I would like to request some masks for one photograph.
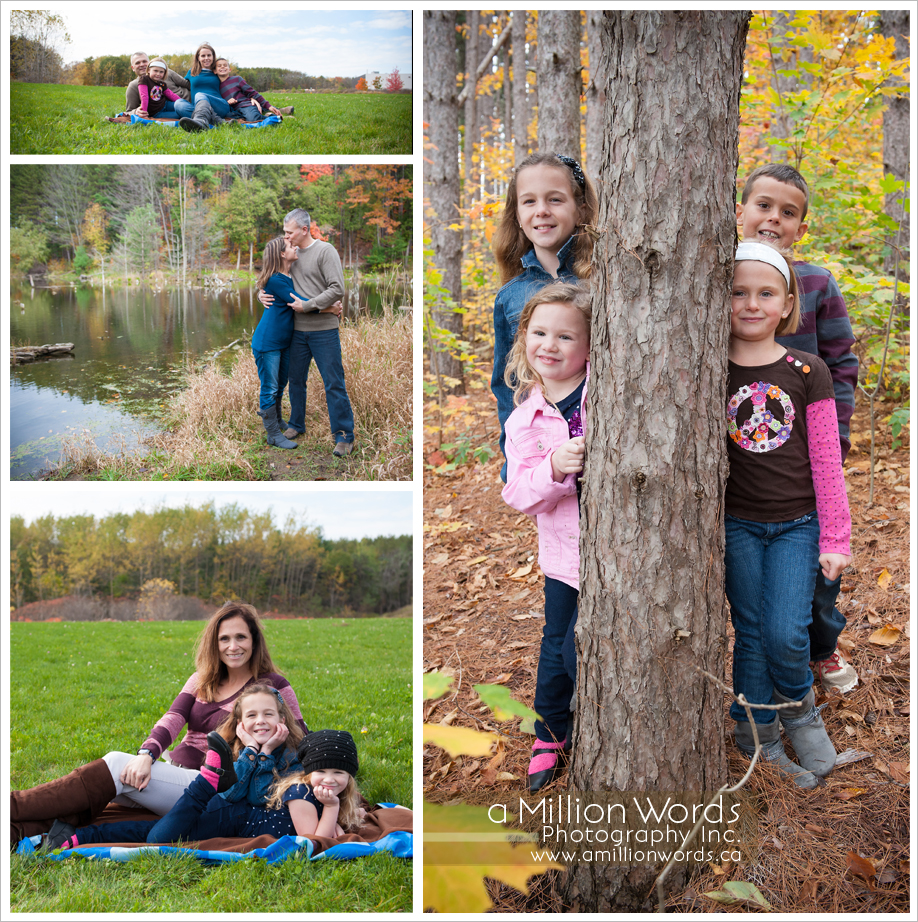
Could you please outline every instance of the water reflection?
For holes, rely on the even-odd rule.
[[[136,447],[142,437],[155,430],[154,414],[180,386],[185,366],[253,330],[263,310],[251,285],[215,291],[141,287],[119,288],[31,288],[26,284],[11,285],[10,343],[38,345],[60,341],[74,344],[73,357],[41,360],[11,367],[10,419],[11,437],[11,479],[26,479],[60,460],[60,438],[90,429],[102,449],[118,447],[123,436],[128,448]],[[371,315],[381,310],[375,288],[361,284],[359,298],[364,316],[369,302]]]

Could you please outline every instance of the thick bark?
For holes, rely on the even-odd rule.
[[[587,410],[587,455],[581,511],[581,588],[578,627],[577,716],[571,782],[576,791],[697,792],[716,790],[727,778],[723,744],[723,695],[695,670],[723,673],[725,641],[722,504],[726,473],[725,387],[735,223],[733,216],[742,64],[748,18],[746,12],[604,12],[601,68],[608,74],[597,243],[593,261],[592,365]],[[564,904],[576,912],[610,912],[650,908],[650,887],[659,869],[591,864],[575,866],[565,880]]]
[[[525,10],[515,10],[512,15],[512,39],[513,87],[513,119],[514,163],[519,164],[528,154],[529,104],[527,100],[526,21],[527,15]]]
[[[539,13],[538,79],[539,89],[538,142],[539,150],[561,154],[580,160],[580,101],[581,85],[580,43],[580,12],[575,10],[544,10]]]
[[[474,147],[479,142],[477,111],[477,95],[475,91],[476,74],[479,58],[479,24],[480,18],[478,10],[470,10],[466,13],[469,33],[466,43],[466,77],[467,91],[464,108],[464,176],[465,180],[464,203],[467,208],[478,200],[478,171],[474,163]],[[425,69],[425,78],[431,72]]]
[[[899,180],[908,180],[910,157],[910,99],[907,92],[890,98],[883,119],[883,148],[884,174],[892,173]],[[880,10],[881,33],[887,37],[894,36],[896,43],[896,58],[905,58],[909,57],[909,10]],[[901,193],[886,196],[885,213],[902,225],[900,237],[899,278],[907,281],[909,277],[910,224],[904,213]],[[895,261],[894,253],[886,265],[887,271],[892,272]],[[891,235],[887,241],[890,246],[896,246],[895,235]]]
[[[585,89],[586,107],[586,144],[585,169],[594,181],[598,177],[604,131],[603,115],[605,103],[607,79],[600,69],[602,60],[600,40],[602,35],[601,22],[603,15],[602,10],[588,10],[587,14],[587,30],[589,79]]]
[[[458,110],[455,74],[456,48],[456,12],[441,11],[424,11],[424,119],[428,126],[428,139],[431,146],[424,163],[425,198],[429,204],[426,226],[429,231],[434,262],[443,274],[442,285],[459,308],[461,299],[461,233],[449,227],[460,222],[458,206],[460,192],[459,187]],[[431,356],[432,365],[442,374],[462,380],[462,367],[460,362],[446,351],[435,350]],[[462,315],[451,310],[436,310],[433,318],[440,327],[462,334]]]

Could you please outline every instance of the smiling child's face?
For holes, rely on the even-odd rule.
[[[159,67],[149,67],[149,75],[153,80],[158,81],[162,81],[165,77],[165,70]]]
[[[217,61],[214,67],[215,73],[221,78],[230,76],[230,67],[227,61],[221,59]]]
[[[274,733],[278,725],[283,722],[280,716],[278,704],[274,696],[264,693],[258,693],[245,698],[242,704],[241,722],[244,730],[249,734],[260,744],[268,740]]]

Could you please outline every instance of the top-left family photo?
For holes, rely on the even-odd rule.
[[[197,9],[181,3],[113,4],[101,3],[49,3],[45,9],[10,10],[10,155],[198,154],[331,156],[412,155],[412,10],[286,9],[263,5],[256,10],[220,4]]]

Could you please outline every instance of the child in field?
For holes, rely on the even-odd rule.
[[[94,825],[76,830],[58,846],[50,839],[48,846],[70,848],[81,844],[144,841],[150,844],[201,840],[218,837],[297,836],[338,837],[361,826],[365,813],[355,779],[359,763],[354,739],[346,731],[324,730],[311,733],[301,741],[297,751],[298,764],[293,771],[274,781],[267,804],[253,805],[242,801],[228,802],[217,795],[233,776],[232,756],[224,738],[217,733],[208,735],[210,746],[200,777],[195,779],[173,809],[157,822],[131,822]]]
[[[247,121],[260,121],[265,109],[278,116],[288,114],[293,115],[293,107],[287,107],[280,109],[272,105],[252,87],[240,75],[231,75],[231,69],[228,60],[224,58],[218,58],[215,63],[215,71],[220,81],[220,91],[223,98],[230,106],[232,110],[238,113]]]
[[[261,272],[257,281],[257,286],[270,294],[275,300],[270,308],[265,308],[252,339],[252,349],[261,382],[259,415],[263,417],[268,444],[287,449],[297,448],[297,443],[283,436],[281,402],[288,378],[290,347],[294,329],[294,310],[305,312],[316,310],[308,305],[309,299],[301,296],[293,289],[290,274],[290,267],[297,260],[298,248],[286,242],[282,236],[271,240],[265,248]],[[334,312],[335,308],[327,308],[324,312]]]
[[[777,765],[800,787],[811,788],[835,766],[836,753],[814,703],[808,632],[817,566],[828,580],[837,580],[850,561],[850,520],[841,461],[833,385],[828,368],[818,356],[780,346],[775,337],[794,334],[800,319],[798,287],[790,261],[770,245],[745,241],[738,246],[731,304],[731,336],[729,349],[728,418],[730,472],[725,493],[726,586],[735,632],[733,663],[734,690],[753,704],[797,704],[780,710],[753,710],[764,759]],[[737,746],[748,755],[756,747],[745,709],[733,702]],[[781,740],[782,727],[793,745],[799,764],[788,759]]]
[[[592,183],[574,159],[550,153],[534,153],[521,162],[513,173],[508,188],[505,206],[492,242],[503,285],[496,297],[494,308],[495,348],[491,388],[496,400],[501,427],[500,446],[505,455],[505,425],[514,407],[512,387],[505,378],[507,356],[513,344],[522,308],[538,289],[557,279],[570,282],[589,277],[593,245],[592,237],[584,228],[595,223],[599,202]],[[507,481],[507,463],[501,471],[502,480]]]
[[[579,507],[578,482],[584,463],[583,413],[586,401],[591,310],[589,293],[579,284],[556,281],[538,290],[523,307],[504,373],[516,406],[506,423],[507,482],[502,494],[504,501],[517,510],[535,516],[539,534],[539,564],[545,576],[545,623],[540,649],[534,707],[540,717],[535,726],[536,738],[528,771],[528,789],[535,792],[551,781],[559,771],[559,753],[569,748],[570,701],[575,687],[576,668],[573,643],[579,588]]]
[[[793,335],[776,337],[780,345],[819,355],[828,367],[832,377],[843,462],[850,447],[849,427],[858,375],[858,361],[852,350],[854,338],[844,300],[835,279],[829,271],[795,258],[793,264],[800,290],[800,325]],[[736,212],[743,239],[769,243],[788,255],[807,230],[806,218],[809,204],[808,184],[800,173],[787,164],[769,164],[754,170],[746,180]],[[838,651],[837,640],[847,621],[836,606],[841,580],[828,581],[818,568],[812,608],[812,622],[810,628],[811,668],[827,691],[836,690],[845,693],[858,683],[857,673]]]
[[[140,97],[140,109],[146,111],[148,117],[155,118],[157,114],[165,108],[168,102],[181,101],[181,97],[168,88],[165,82],[167,70],[165,62],[160,59],[154,59],[149,65],[147,72],[139,78],[137,89]]]

